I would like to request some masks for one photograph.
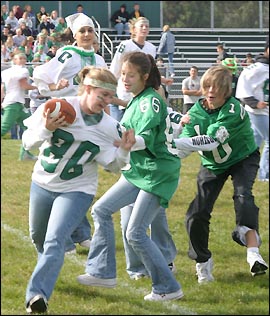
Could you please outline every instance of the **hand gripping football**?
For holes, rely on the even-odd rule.
[[[72,124],[75,120],[76,116],[76,112],[72,105],[64,99],[60,99],[54,98],[53,99],[49,99],[45,104],[44,110],[47,111],[47,109],[50,109],[50,116],[53,117],[57,116],[59,113],[60,111],[61,113],[61,117],[64,116],[65,116],[65,121],[70,124]]]

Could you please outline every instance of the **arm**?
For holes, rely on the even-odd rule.
[[[1,105],[2,103],[2,102],[5,96],[5,92],[4,83],[1,83]]]
[[[19,80],[20,87],[25,90],[32,90],[37,89],[37,87],[32,85],[28,83],[28,79],[27,78],[23,78]]]
[[[200,96],[201,96],[201,90],[194,90],[182,89],[182,93],[185,95]]]

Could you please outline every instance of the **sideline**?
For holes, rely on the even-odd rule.
[[[167,308],[176,313],[176,315],[198,315],[198,314],[186,308],[184,308],[178,305],[179,304],[172,303],[172,301],[166,301],[162,303],[167,307],[165,308]],[[12,227],[2,222],[1,223],[1,229],[2,229],[13,234],[21,240],[29,244],[29,243],[33,246],[32,242],[29,236],[25,236],[21,230]],[[134,294],[134,292],[139,295],[145,295],[147,294],[147,290],[146,288],[142,288],[138,289],[132,288],[132,292],[130,289],[130,284],[126,282],[121,281],[121,278],[118,277],[117,287],[120,287]],[[79,259],[76,254],[69,254],[65,256],[65,260],[68,260],[77,265],[80,266],[84,267],[85,265],[85,260]]]

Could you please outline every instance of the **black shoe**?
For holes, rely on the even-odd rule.
[[[36,295],[29,301],[26,308],[26,312],[31,314],[38,313],[45,313],[47,310],[48,305],[46,299],[41,295]]]

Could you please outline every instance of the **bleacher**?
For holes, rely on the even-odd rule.
[[[171,28],[171,30],[175,36],[176,40],[174,59],[175,76],[173,85],[169,87],[170,94],[170,98],[182,98],[181,85],[182,80],[189,75],[189,69],[192,64],[196,65],[199,69],[199,77],[212,65],[215,64],[217,55],[216,47],[217,43],[222,43],[229,54],[241,61],[243,60],[248,52],[252,53],[255,56],[264,51],[265,39],[269,32],[268,30],[248,29],[217,29],[213,30],[209,29],[181,29]],[[159,28],[151,28],[147,40],[158,46],[160,39],[162,30]],[[114,29],[101,29],[101,34],[104,33],[111,39],[114,53],[120,41],[116,39],[116,33]],[[107,63],[110,64],[112,55],[105,50],[104,53],[104,57]],[[123,36],[123,40],[130,37]],[[167,64],[167,58],[163,59]]]

